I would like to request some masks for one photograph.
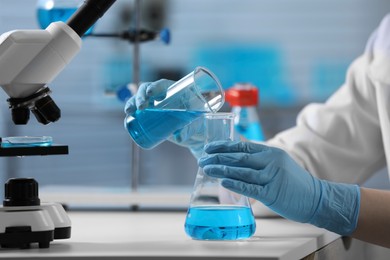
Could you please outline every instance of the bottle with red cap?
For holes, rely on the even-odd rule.
[[[225,99],[232,108],[232,112],[236,115],[234,124],[235,126],[235,130],[241,140],[262,141],[266,140],[265,138],[258,114],[257,107],[259,103],[258,92],[258,88],[250,84],[244,83],[236,84],[225,92]]]

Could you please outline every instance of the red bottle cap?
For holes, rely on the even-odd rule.
[[[248,84],[237,84],[225,91],[225,100],[228,102],[230,106],[257,106],[258,102],[258,88],[252,85]]]

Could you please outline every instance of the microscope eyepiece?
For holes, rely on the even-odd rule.
[[[71,16],[67,22],[68,26],[72,28],[80,37],[84,35],[88,30],[111,6],[116,0],[86,0],[82,6]]]

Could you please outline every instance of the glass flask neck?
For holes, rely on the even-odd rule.
[[[205,125],[206,135],[205,142],[208,143],[215,141],[229,140],[232,141],[234,137],[234,121],[235,113],[210,113],[205,115]]]

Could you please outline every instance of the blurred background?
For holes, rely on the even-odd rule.
[[[177,80],[191,71],[197,66],[205,66],[214,72],[226,90],[238,82],[250,83],[259,88],[260,102],[258,110],[266,138],[294,125],[297,114],[303,106],[311,102],[322,102],[343,83],[348,65],[364,51],[365,43],[384,15],[390,11],[390,2],[386,0],[305,1],[235,0],[140,0],[140,17],[141,27],[157,31],[168,28],[171,34],[170,44],[163,44],[160,40],[140,43],[140,81],[145,82],[165,78]],[[16,158],[0,158],[0,178],[3,184],[10,177],[35,177],[40,184],[42,194],[63,194],[63,200],[85,196],[81,204],[97,203],[114,205],[119,203],[115,196],[132,194],[132,140],[123,126],[124,113],[123,108],[125,103],[117,98],[116,91],[133,80],[133,43],[116,38],[101,38],[86,36],[80,53],[50,85],[53,92],[52,96],[62,111],[62,118],[56,123],[46,126],[39,125],[33,117],[27,126],[16,126],[12,123],[4,92],[0,91],[0,136],[45,135],[52,136],[55,143],[69,145],[69,155]],[[139,163],[138,193],[157,194],[167,192],[190,194],[197,170],[196,160],[187,149],[166,142],[152,150],[140,150]],[[0,33],[15,29],[39,29],[36,0],[0,0]],[[135,22],[135,0],[118,0],[93,29],[93,33],[119,33],[132,28]],[[230,107],[226,104],[222,110],[229,111]],[[382,181],[376,181],[377,185],[384,185]],[[100,194],[94,198],[91,194]]]

